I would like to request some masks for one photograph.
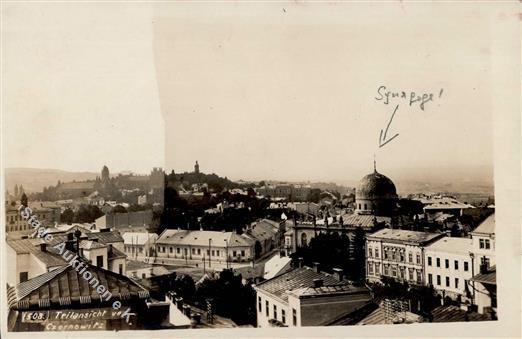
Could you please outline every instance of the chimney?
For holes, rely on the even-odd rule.
[[[343,270],[340,268],[333,268],[334,274],[334,275],[339,282],[343,281],[344,277],[343,274]]]
[[[318,288],[323,286],[323,279],[314,279],[313,282],[313,286],[314,288]]]
[[[319,262],[313,262],[312,265],[313,263],[313,268],[316,273],[319,273],[320,271],[319,266],[320,268],[320,266]]]
[[[47,250],[47,244],[45,243],[41,243],[40,246],[40,251],[42,252],[46,252]]]

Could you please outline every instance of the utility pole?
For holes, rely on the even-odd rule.
[[[209,248],[208,253],[209,265],[209,269],[211,266],[211,243],[212,239],[210,237],[209,240]]]

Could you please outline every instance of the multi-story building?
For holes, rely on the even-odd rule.
[[[169,259],[202,262],[203,259],[212,262],[224,263],[234,261],[239,262],[252,260],[254,253],[254,241],[251,239],[233,232],[205,231],[202,230],[198,231],[166,229],[160,236],[156,242],[156,255],[159,262],[168,262]]]
[[[22,231],[23,232],[31,233],[34,229],[28,223],[26,219],[22,217],[19,210],[19,206],[10,206],[6,208],[6,233],[18,232]],[[29,206],[32,211],[32,215],[36,216],[37,220],[44,226],[50,226],[60,222],[60,208],[58,207],[53,208],[49,207],[44,207],[44,204],[30,204]]]
[[[77,253],[85,261],[102,268],[120,274],[125,274],[125,254],[121,252],[123,240],[119,234],[114,232],[102,232],[90,233],[85,231],[77,241],[72,232],[62,234],[54,233],[51,241],[47,242],[40,238],[27,238],[23,239],[7,240],[7,283],[12,286],[30,279],[68,264],[66,260],[60,255],[59,250],[55,246],[62,243],[66,243],[66,248]],[[77,244],[79,244],[79,252],[77,249]]]
[[[155,255],[155,243],[158,238],[158,235],[154,233],[144,232],[127,232],[123,234],[124,246],[124,251],[129,259],[138,260],[144,260]]]
[[[369,302],[371,298],[370,290],[365,287],[357,287],[344,280],[341,274],[342,270],[336,270],[337,273],[333,275],[319,271],[317,264],[315,268],[303,267],[298,267],[255,285],[256,294],[257,326],[262,327],[284,326],[289,327],[312,326],[323,326],[342,316],[352,312]]]
[[[135,226],[141,226],[147,228],[151,226],[153,218],[153,214],[152,210],[148,210],[144,211],[140,211],[123,213],[108,213],[100,217],[95,220],[96,228],[99,229],[110,228],[112,229],[127,228]]]
[[[421,232],[397,229],[383,229],[366,236],[366,264],[367,262],[366,274],[367,280],[373,282],[380,281],[383,276],[392,278],[414,284],[422,285],[425,284],[425,263],[424,258],[425,247],[438,239],[442,238],[444,234]]]
[[[459,299],[463,301],[466,299],[466,284],[472,277],[472,239],[468,238],[450,237],[444,237],[432,243],[425,248],[424,260],[426,264],[425,269],[425,280],[427,285],[430,285],[444,297],[447,296],[453,299]]]

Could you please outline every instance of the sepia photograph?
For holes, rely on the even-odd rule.
[[[457,333],[498,336],[500,327],[513,338],[520,335],[520,17],[518,2],[307,2],[184,1],[180,2],[33,2],[1,1],[2,69],[2,222],[1,335],[43,334],[64,337],[75,331],[96,336],[233,337],[348,336],[379,335],[453,336]]]

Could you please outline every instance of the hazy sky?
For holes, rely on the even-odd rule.
[[[394,174],[402,169],[453,167],[461,171],[478,166],[493,167],[491,115],[491,26],[498,18],[488,5],[359,4],[306,4],[293,2],[286,4],[193,3],[177,4],[66,4],[60,3],[4,5],[4,136],[7,167],[32,167],[98,171],[106,163],[113,172],[124,170],[148,172],[153,165],[189,171],[197,159],[203,172],[213,172],[236,179],[353,180],[372,170],[374,152],[380,172]],[[417,103],[409,107],[409,100],[395,99],[387,105],[375,99],[380,85],[394,91],[433,93],[435,98],[421,110]],[[400,104],[387,133],[389,138],[399,132],[398,137],[379,150],[379,133],[387,126],[396,104]]]

